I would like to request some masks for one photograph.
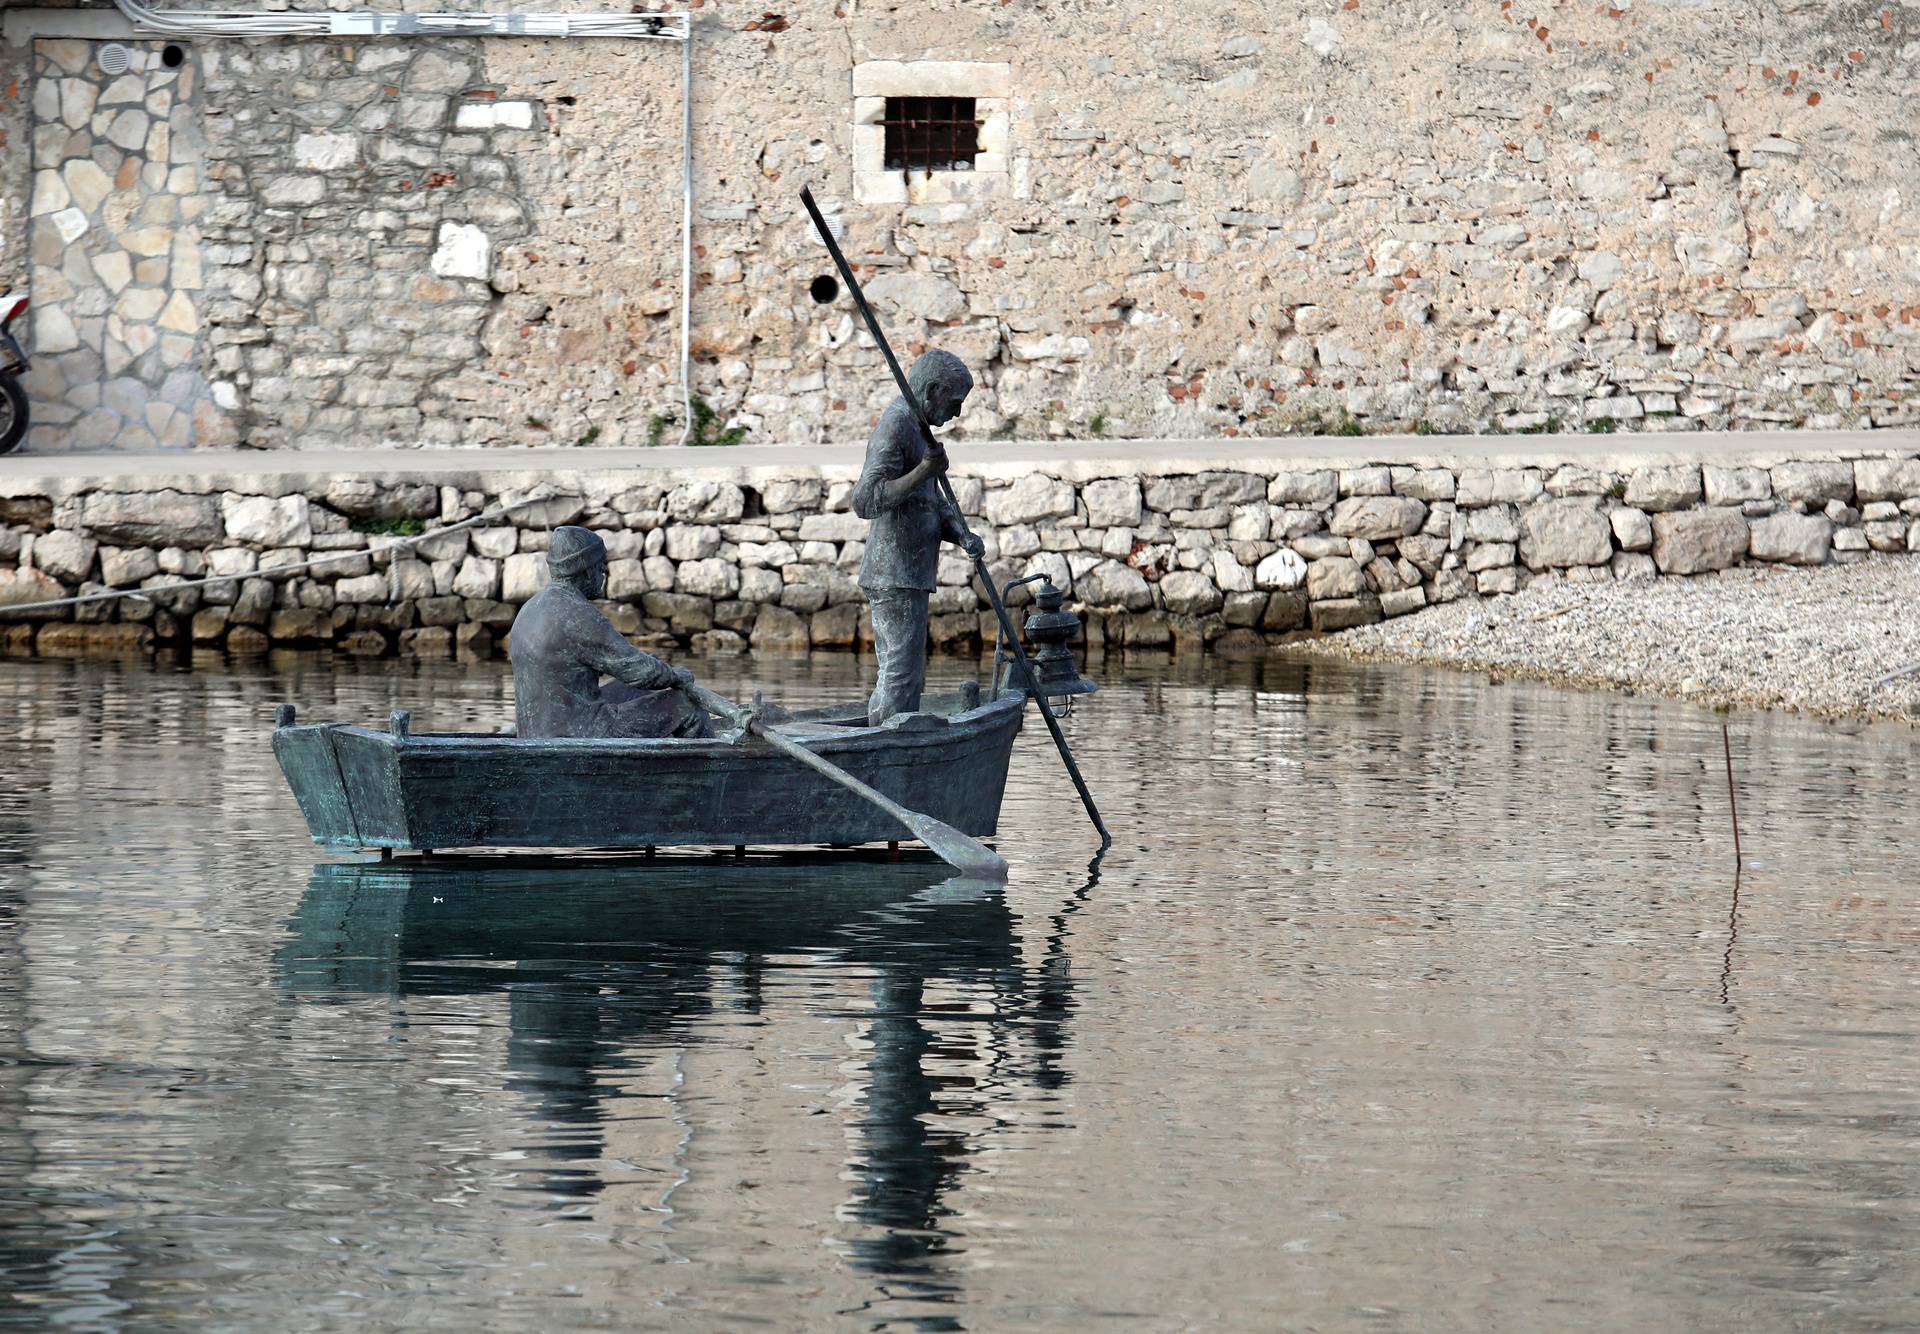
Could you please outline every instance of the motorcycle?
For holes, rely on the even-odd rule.
[[[0,298],[0,335],[0,455],[12,451],[25,436],[29,422],[28,400],[19,378],[29,367],[28,357],[12,333],[11,326],[29,307],[29,297],[9,295]]]

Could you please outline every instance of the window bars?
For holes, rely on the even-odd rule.
[[[975,98],[941,97],[887,97],[881,123],[885,132],[883,169],[891,171],[972,171],[979,153],[979,122]]]

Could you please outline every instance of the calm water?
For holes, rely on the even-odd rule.
[[[1000,843],[1015,871],[1003,893],[919,865],[807,866],[708,859],[531,867],[451,859],[403,867],[322,859],[310,847],[266,745],[273,703],[364,721],[410,706],[416,731],[495,725],[511,715],[505,672],[290,662],[253,674],[0,662],[0,1324],[104,1329],[625,1328],[1073,1329],[1890,1329],[1920,1326],[1920,827],[1915,734],[1740,715],[1732,723],[1747,871],[1735,890],[1719,720],[1685,707],[1407,671],[1107,664],[1106,687],[1068,725],[1117,840],[1096,873],[1076,804],[1036,726],[1020,742]],[[780,697],[803,704],[860,693],[856,664],[838,659],[771,667]],[[724,687],[748,666],[711,664]]]

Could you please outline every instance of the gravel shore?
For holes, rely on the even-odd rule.
[[[1920,723],[1920,670],[1885,682],[1889,674],[1920,664],[1920,559],[1897,557],[1815,569],[1750,566],[1707,577],[1585,584],[1542,578],[1517,595],[1462,600],[1302,644],[1301,652],[1364,661],[1411,662],[1582,686],[1657,693],[1723,705],[1790,709],[1823,717],[1888,718]]]

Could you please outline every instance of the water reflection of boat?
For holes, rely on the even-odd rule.
[[[541,1168],[545,1190],[587,1208],[606,1186],[599,1175],[619,1072],[657,1056],[719,1039],[742,1042],[723,1011],[761,1012],[761,984],[771,970],[822,964],[866,994],[827,982],[817,993],[835,1018],[865,1019],[869,1056],[864,1097],[849,1105],[853,1191],[836,1216],[863,1226],[840,1246],[849,1265],[880,1278],[890,1299],[942,1303],[957,1297],[944,1202],[978,1148],[960,1126],[989,1127],[996,1099],[1057,1087],[1069,992],[1052,948],[1031,976],[1022,961],[1014,920],[1000,887],[953,879],[937,863],[778,864],[775,872],[716,859],[656,862],[455,858],[447,861],[318,866],[275,960],[283,989],[315,998],[357,993],[411,997],[498,994],[507,998],[507,1086],[535,1093],[539,1118],[572,1131]]]
[[[759,741],[553,738],[413,733],[400,724],[387,731],[334,723],[295,725],[285,705],[272,746],[316,843],[333,848],[439,849],[851,844],[899,839],[900,824],[873,805]],[[796,714],[781,731],[896,802],[978,838],[996,833],[1013,740],[1021,728],[1026,696],[1013,690],[983,703],[976,683],[967,690],[926,701],[921,712],[897,716],[879,728],[866,727],[864,703]]]

